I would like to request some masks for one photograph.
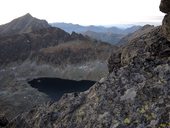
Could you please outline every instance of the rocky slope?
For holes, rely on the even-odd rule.
[[[109,59],[108,64],[110,74],[104,78],[103,78],[87,91],[79,94],[75,96],[74,94],[65,94],[60,101],[52,104],[48,104],[37,107],[26,113],[19,116],[8,124],[7,128],[14,128],[18,127],[31,128],[70,128],[118,128],[170,128],[170,85],[169,81],[170,77],[169,75],[170,71],[170,43],[164,36],[161,27],[157,27],[139,37],[137,37],[133,40],[113,53]]]
[[[136,39],[126,46],[120,50],[120,55],[115,58],[114,52],[109,61],[110,74],[106,77],[102,79],[86,92],[82,93],[75,97],[73,94],[67,94],[60,99],[60,101],[53,104],[47,105],[42,106],[35,108],[29,112],[22,115],[13,120],[8,126],[10,128],[20,127],[29,128],[33,127],[37,128],[41,127],[58,128],[70,128],[74,127],[79,128],[84,127],[89,128],[91,127],[108,128],[112,127],[117,128],[131,128],[136,127],[143,128],[141,127],[159,128],[167,128],[170,126],[169,121],[170,108],[169,107],[170,104],[169,99],[170,92],[169,75],[169,51],[168,53],[169,46],[169,42],[163,37],[161,32],[160,27],[154,29],[148,33],[144,36]],[[120,60],[115,63],[115,59]]]
[[[29,13],[25,15],[11,21],[11,22],[0,26],[0,36],[6,36],[18,34],[24,33],[28,33],[32,31],[41,29],[50,27],[50,25],[46,22],[48,21],[43,20],[39,20],[39,19],[32,17]]]
[[[141,36],[145,34],[146,33],[147,33],[153,29],[155,27],[152,25],[144,25],[144,26],[140,28],[134,32],[127,35],[120,39],[118,43],[116,44],[119,46],[126,44],[129,42],[130,42],[136,38]]]
[[[112,46],[108,44],[101,42],[95,41],[74,32],[70,34],[60,29],[51,27],[38,29],[34,24],[30,22],[29,26],[34,26],[31,30],[31,32],[24,32],[24,30],[16,31],[15,35],[8,34],[0,37],[0,102],[0,126],[1,124],[1,114],[6,116],[10,120],[22,113],[30,110],[34,106],[42,104],[51,100],[47,95],[31,87],[28,83],[28,81],[36,78],[43,77],[53,77],[76,80],[93,80],[95,81],[108,74],[106,61],[110,54],[113,49],[118,47]],[[25,22],[25,20],[17,20],[15,23],[17,24],[24,24]],[[20,19],[25,19],[24,17],[28,17],[27,21],[31,21],[32,17],[26,15]],[[16,26],[13,24],[11,28]],[[20,21],[24,22],[22,23]]]
[[[1,37],[0,40],[0,48],[1,46],[0,53],[0,63],[1,65],[10,63],[11,62],[23,61],[29,57],[32,53],[41,49],[41,48],[45,48],[51,46],[57,45],[60,43],[67,42],[65,41],[71,40],[71,38],[70,34],[69,34],[64,31],[60,29],[50,27],[50,28],[33,31],[29,33],[21,34],[14,35],[10,36]]]

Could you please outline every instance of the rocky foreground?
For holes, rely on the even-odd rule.
[[[163,27],[157,27],[152,29],[148,32],[132,40],[132,41],[121,47],[110,56],[108,63],[109,71],[109,75],[103,78],[87,91],[77,95],[69,94],[65,94],[58,102],[39,106],[34,108],[30,111],[19,116],[8,124],[7,128],[169,128],[170,126],[170,44],[168,36],[164,30],[165,25],[163,23]],[[169,0],[162,0],[161,8],[170,8]]]

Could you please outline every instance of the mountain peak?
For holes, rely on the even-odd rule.
[[[25,16],[31,16],[31,17],[33,16],[29,13],[26,13]]]
[[[26,14],[21,17],[33,18],[33,17],[30,13],[26,13]]]
[[[32,31],[41,29],[46,28],[52,27],[46,22],[48,21],[38,19],[33,17],[30,13],[28,13],[20,17],[15,19],[8,23],[4,25],[1,25],[0,28],[0,35],[3,36],[18,34],[24,33],[28,33]]]

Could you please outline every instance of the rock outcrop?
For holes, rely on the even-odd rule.
[[[166,40],[169,40],[170,42],[170,1],[168,0],[161,0],[160,8],[160,12],[161,11],[167,14],[165,16],[162,23],[162,28],[164,36],[168,39]]]
[[[160,11],[164,12],[165,13],[169,13],[170,11],[170,1],[168,0],[161,0],[160,7]]]
[[[170,43],[163,35],[161,27],[157,27],[139,37],[137,37],[127,44],[119,49],[111,55],[108,66],[109,68],[110,74],[104,78],[103,78],[87,91],[80,93],[75,96],[74,94],[65,94],[57,103],[43,105],[35,108],[28,112],[19,116],[9,123],[8,128],[24,127],[25,128],[73,128],[169,128],[170,126],[170,78]]]

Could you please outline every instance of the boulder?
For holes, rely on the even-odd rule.
[[[170,14],[167,14],[164,18],[162,24],[162,29],[164,36],[168,39],[166,40],[170,41]]]
[[[170,1],[168,0],[161,0],[160,6],[159,7],[161,12],[168,13],[170,12]]]
[[[161,11],[167,14],[164,18],[162,24],[162,29],[165,39],[166,37],[169,42],[170,40],[170,1],[168,0],[161,0],[160,7],[159,5],[160,11]]]

